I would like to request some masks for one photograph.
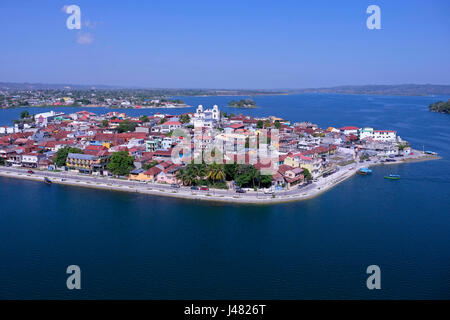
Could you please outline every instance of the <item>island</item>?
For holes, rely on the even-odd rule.
[[[229,102],[228,107],[233,108],[242,108],[244,109],[257,108],[256,103],[251,99],[242,99],[238,101],[232,100],[233,101]]]
[[[432,112],[436,112],[449,114],[450,112],[450,98],[447,102],[439,101],[435,103],[431,104],[430,103],[429,110]]]
[[[371,166],[440,159],[435,152],[416,150],[394,130],[352,126],[320,128],[317,124],[305,121],[295,122],[275,116],[260,117],[226,114],[215,105],[211,108],[198,107],[195,113],[167,114],[158,113],[136,116],[128,115],[121,110],[113,110],[105,114],[97,114],[87,111],[65,113],[63,109],[35,114],[23,110],[13,126],[0,126],[0,176],[38,181],[49,185],[59,184],[198,200],[242,203],[267,204],[305,200],[319,195],[358,173],[363,176],[371,174]],[[383,178],[390,180],[399,180],[400,176],[390,175]]]

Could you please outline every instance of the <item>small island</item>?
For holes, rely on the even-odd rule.
[[[243,100],[236,101],[232,100],[228,105],[228,107],[235,108],[242,108],[246,109],[253,108],[258,108],[253,100],[249,99],[241,99]]]
[[[449,114],[450,112],[450,98],[447,102],[439,101],[430,105],[428,109],[432,112],[437,112]]]

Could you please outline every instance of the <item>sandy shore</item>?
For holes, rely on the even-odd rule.
[[[355,163],[342,167],[335,173],[302,188],[293,188],[289,190],[276,191],[274,196],[271,194],[265,194],[261,191],[249,191],[244,194],[240,194],[236,193],[232,190],[224,190],[212,189],[208,191],[192,190],[188,187],[172,188],[168,185],[158,184],[146,184],[125,180],[110,178],[70,174],[63,172],[57,172],[34,170],[34,174],[27,173],[27,169],[21,168],[12,168],[0,167],[0,176],[14,178],[19,178],[43,182],[45,177],[50,178],[52,182],[58,184],[107,190],[129,192],[194,200],[213,201],[231,203],[264,204],[271,204],[311,199],[329,190],[354,175],[361,167],[369,167],[379,165],[391,165],[440,159],[440,157],[431,155],[425,155],[419,151],[415,151],[416,156],[399,159],[395,162],[373,162]]]

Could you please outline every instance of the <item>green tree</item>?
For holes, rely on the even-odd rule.
[[[118,151],[120,152],[115,152],[111,154],[110,160],[107,166],[107,169],[114,175],[128,175],[133,168],[133,160],[134,160],[132,156],[129,156],[128,152],[124,151]]]
[[[182,181],[183,185],[187,185],[188,186],[196,183],[197,179],[197,176],[195,172],[194,171],[194,167],[193,167],[189,165],[186,168],[178,170],[176,174],[176,178],[181,181]]]
[[[224,167],[225,177],[227,181],[231,181],[235,179],[236,172],[237,168],[237,164],[233,163],[234,164],[225,164]]]
[[[117,129],[118,133],[127,132],[131,132],[135,131],[137,124],[128,120],[123,120],[119,125]]]
[[[72,147],[65,147],[58,150],[55,157],[54,162],[58,167],[62,167],[66,165],[66,163],[67,157],[69,153],[75,153],[82,154],[83,152],[81,149]]]
[[[257,181],[258,175],[259,173],[256,168],[252,165],[240,164],[238,167],[236,171],[236,175],[235,180],[237,185],[241,187],[252,187],[256,186],[255,182]]]
[[[182,182],[183,185],[187,185],[186,182],[186,170],[184,169],[179,169],[176,173],[176,179]]]
[[[207,170],[207,178],[211,179],[213,182],[218,181],[222,181],[225,179],[226,175],[224,171],[223,165],[218,165],[220,164],[213,163],[208,166],[206,170]]]
[[[303,174],[305,179],[308,180],[312,180],[313,178],[309,170],[305,168],[303,168]]]
[[[182,124],[189,123],[191,119],[189,115],[188,114],[184,114],[180,116],[179,119],[179,120]]]
[[[272,175],[262,175],[258,172],[257,180],[258,180],[259,187],[266,187],[266,188],[271,186],[272,184]]]
[[[2,157],[0,157],[0,165],[3,166],[4,166],[6,162],[4,158]]]
[[[20,114],[20,119],[30,118],[28,117],[30,117],[30,113],[27,111],[22,111]]]
[[[258,120],[256,126],[258,129],[262,129],[264,125],[263,121],[262,120]]]
[[[158,163],[159,162],[155,160],[153,161],[149,162],[151,163],[146,163],[142,165],[142,168],[145,170],[147,170],[157,165]]]
[[[106,119],[102,121],[102,126],[104,127],[108,127],[109,125],[108,119],[107,121]]]
[[[144,115],[139,118],[141,122],[146,123],[150,121],[148,117],[145,115]]]
[[[160,124],[162,124],[166,122],[168,120],[166,118],[162,118],[160,121]]]
[[[276,120],[274,124],[274,125],[276,129],[280,129],[281,128],[281,124],[279,120]]]

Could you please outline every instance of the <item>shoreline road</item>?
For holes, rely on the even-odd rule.
[[[378,165],[395,164],[440,159],[440,157],[426,155],[419,151],[415,151],[413,156],[403,157],[395,162],[383,163],[372,161],[360,163],[354,163],[340,167],[338,171],[326,177],[319,178],[316,182],[300,187],[294,187],[290,189],[275,191],[274,194],[265,194],[262,190],[256,191],[250,190],[245,193],[237,193],[233,190],[211,189],[209,191],[195,190],[191,190],[190,187],[181,186],[180,188],[173,188],[170,184],[149,183],[145,183],[109,177],[78,174],[69,172],[61,172],[33,169],[33,174],[28,173],[29,168],[11,167],[0,167],[0,176],[6,177],[17,178],[39,181],[43,181],[44,177],[48,177],[53,183],[76,186],[119,191],[134,192],[159,196],[165,196],[196,200],[216,201],[232,203],[265,204],[270,204],[294,201],[299,201],[309,199],[319,195],[354,175],[360,168]]]

